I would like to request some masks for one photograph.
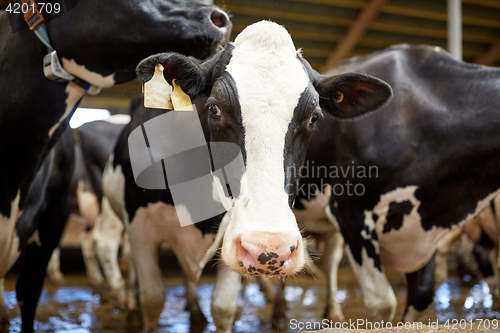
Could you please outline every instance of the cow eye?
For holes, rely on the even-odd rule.
[[[318,113],[314,113],[311,117],[309,121],[309,125],[311,125],[317,121],[319,117],[319,114]]]
[[[213,116],[215,118],[220,118],[221,116],[221,111],[218,106],[212,103],[211,102],[208,106],[209,111],[212,117]]]

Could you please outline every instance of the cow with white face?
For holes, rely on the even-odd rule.
[[[211,141],[234,143],[240,147],[245,165],[245,170],[241,178],[239,194],[227,199],[231,202],[230,221],[225,234],[222,249],[222,260],[233,270],[241,274],[292,275],[301,270],[305,261],[301,237],[291,206],[294,200],[297,181],[297,168],[302,165],[310,138],[315,128],[315,121],[326,111],[339,118],[353,118],[378,108],[391,97],[392,91],[386,83],[367,75],[349,74],[326,78],[315,72],[296,50],[289,34],[282,26],[268,21],[262,21],[245,28],[238,37],[222,51],[201,65],[197,65],[184,56],[173,53],[165,53],[152,56],[142,61],[138,67],[138,76],[144,82],[150,80],[157,65],[162,64],[165,69],[164,75],[168,82],[175,80],[189,96],[196,97],[203,94],[207,95],[208,121]]]
[[[174,79],[191,98],[207,95],[208,125],[211,141],[234,143],[240,147],[245,165],[245,170],[240,181],[240,191],[227,199],[230,203],[230,220],[223,240],[222,253],[223,262],[236,272],[244,274],[275,275],[285,276],[294,274],[301,270],[304,264],[304,256],[301,236],[291,206],[294,202],[298,167],[302,165],[310,138],[315,128],[315,121],[326,111],[339,118],[353,118],[378,108],[392,96],[391,88],[384,82],[370,76],[355,74],[347,74],[326,78],[314,71],[295,48],[288,32],[280,25],[267,21],[262,21],[245,28],[238,37],[222,51],[201,65],[197,65],[184,56],[173,53],[165,53],[152,56],[142,61],[138,67],[138,76],[144,82],[150,80],[157,65],[162,64],[165,69],[164,75],[169,83]]]

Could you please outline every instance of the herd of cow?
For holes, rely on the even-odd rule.
[[[15,287],[25,333],[32,332],[35,311],[50,257],[58,245],[69,214],[78,204],[90,227],[82,238],[82,251],[92,284],[104,283],[98,262],[121,307],[142,310],[145,332],[156,332],[165,297],[158,260],[160,244],[169,244],[178,259],[191,291],[208,260],[219,250],[221,258],[212,300],[212,313],[218,332],[230,332],[234,320],[241,275],[292,276],[310,264],[305,233],[322,239],[329,298],[324,316],[337,321],[345,320],[336,298],[338,265],[345,251],[363,292],[364,302],[374,321],[394,319],[397,299],[384,273],[384,267],[406,274],[408,295],[403,321],[416,321],[433,300],[436,251],[443,236],[467,231],[476,242],[475,253],[485,274],[495,275],[494,297],[500,298],[499,214],[500,172],[500,69],[459,62],[437,47],[400,45],[346,61],[322,75],[316,72],[295,48],[288,31],[273,22],[261,21],[247,27],[230,43],[231,21],[221,9],[194,1],[135,2],[130,0],[80,1],[71,10],[57,17],[44,13],[47,34],[65,69],[78,79],[58,83],[45,78],[42,61],[48,49],[26,25],[23,15],[0,12],[0,278],[4,277],[23,251],[26,258]],[[180,227],[171,191],[140,188],[135,182],[127,140],[134,129],[169,110],[144,108],[142,99],[133,100],[128,124],[90,123],[79,128],[77,157],[83,157],[93,194],[88,193],[74,179],[75,141],[67,122],[86,92],[80,81],[103,88],[138,77],[143,82],[149,81],[158,65],[163,65],[166,82],[178,84],[194,101],[207,143],[229,142],[239,147],[244,161],[236,192],[214,177],[213,199],[221,202],[227,212],[195,224]],[[124,236],[129,247],[128,287],[118,267],[118,251]],[[300,171],[305,163],[318,171],[352,167],[340,177],[316,171],[304,178]],[[0,331],[8,331],[8,319],[0,280]],[[193,319],[204,320],[193,292],[188,298]],[[490,219],[474,220],[487,209]],[[303,193],[302,188],[317,188],[319,192]],[[363,188],[362,194],[342,189]],[[205,60],[197,64],[188,55]],[[84,24],[90,17],[96,24]]]

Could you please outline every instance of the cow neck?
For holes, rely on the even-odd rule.
[[[89,83],[77,77],[66,71],[59,61],[57,56],[57,52],[51,44],[50,41],[45,23],[45,18],[39,10],[35,0],[21,0],[23,6],[25,3],[28,7],[28,9],[24,15],[24,19],[29,27],[43,44],[47,47],[48,53],[44,58],[43,67],[44,65],[44,74],[46,78],[58,82],[67,82],[71,81],[85,90],[88,94],[96,94],[100,92],[100,87],[93,86]],[[52,70],[55,65],[57,71]]]

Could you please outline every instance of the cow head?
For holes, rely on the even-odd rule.
[[[224,50],[200,65],[195,64],[187,58],[178,54],[166,53],[152,56],[142,61],[138,67],[138,76],[144,83],[150,79],[157,64],[163,64],[165,77],[169,82],[174,78],[190,97],[205,96],[211,142],[232,142],[240,147],[245,165],[245,169],[240,181],[239,193],[232,193],[230,213],[231,218],[225,234],[222,249],[222,260],[235,271],[243,274],[291,275],[302,269],[304,262],[302,239],[292,209],[298,177],[298,168],[303,164],[308,144],[317,120],[325,111],[339,118],[352,118],[376,109],[386,102],[392,94],[391,88],[384,82],[369,76],[357,74],[344,74],[327,79],[316,73],[295,49],[291,37],[282,26],[268,21],[262,21],[248,27]]]
[[[217,7],[204,5],[198,0],[163,0],[159,1],[109,0],[79,0],[75,7],[55,19],[47,13],[47,26],[52,44],[57,51],[64,66],[69,72],[97,86],[108,86],[133,79],[135,75],[135,68],[140,60],[154,53],[169,51],[181,53],[203,59],[216,53],[221,44],[229,40],[232,25],[226,13]]]

